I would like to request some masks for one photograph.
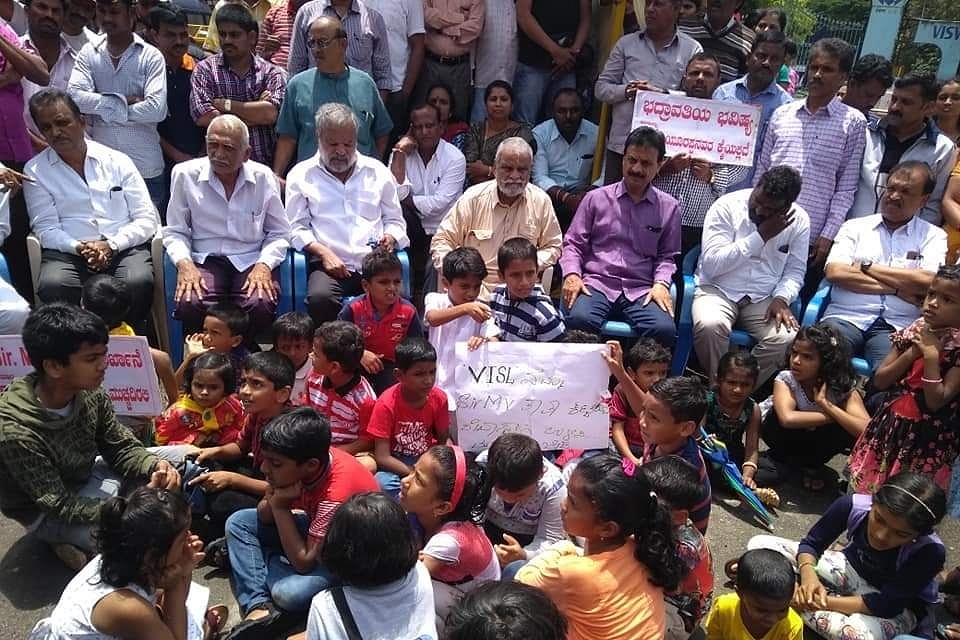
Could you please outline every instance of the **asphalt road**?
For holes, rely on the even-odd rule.
[[[26,638],[36,621],[50,612],[72,576],[44,544],[24,535],[24,529],[14,521],[0,518],[0,547],[3,551],[0,560],[0,640]],[[739,508],[739,501],[724,493],[714,498],[708,537],[713,554],[718,594],[726,590],[722,588],[724,562],[742,553],[748,539],[765,531],[751,522],[745,509]],[[781,487],[782,504],[772,533],[798,540],[830,503],[830,496],[806,494],[794,484]],[[211,604],[225,602],[231,606],[231,622],[237,622],[237,612],[227,576],[208,567],[201,567],[195,573],[195,580],[211,588]],[[960,564],[960,521],[947,519],[938,530],[947,547],[948,566]]]

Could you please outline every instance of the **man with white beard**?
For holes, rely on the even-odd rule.
[[[549,196],[540,188],[530,183],[534,152],[526,141],[518,137],[504,139],[497,149],[494,162],[494,180],[480,183],[467,189],[440,223],[431,243],[431,253],[434,265],[439,273],[445,255],[457,247],[475,247],[486,262],[487,272],[480,296],[484,300],[488,300],[493,287],[499,283],[497,260],[498,249],[506,240],[517,237],[526,238],[537,247],[538,267],[540,272],[556,263],[560,253],[561,243],[561,230]]]
[[[357,120],[352,110],[344,103],[325,103],[316,112],[317,154],[293,166],[288,174],[286,184],[286,211],[291,224],[291,244],[297,250],[305,252],[310,259],[307,302],[310,314],[317,324],[335,320],[341,308],[342,298],[363,293],[360,270],[363,257],[378,246],[393,250],[406,247],[409,243],[395,182],[389,170],[379,161],[357,153]]]

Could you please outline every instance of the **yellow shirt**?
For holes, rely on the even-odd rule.
[[[109,335],[114,336],[136,336],[135,332],[131,326],[125,322],[121,322],[121,324],[113,329],[109,331]]]
[[[762,638],[754,638],[744,625],[740,613],[740,600],[738,595],[734,593],[729,593],[716,598],[705,625],[707,640],[803,640],[803,622],[799,615],[791,607],[787,616],[770,629]]]
[[[218,33],[215,20],[218,9],[231,0],[220,0],[214,7],[209,22],[207,30],[207,34],[202,46],[203,50],[219,52],[220,48]],[[273,5],[272,0],[258,0],[254,3],[246,2],[243,0],[233,0],[233,3],[244,5],[251,13],[256,21],[261,25],[266,14]]]
[[[543,590],[557,606],[567,619],[569,627],[568,640],[662,640],[665,627],[664,597],[662,589],[650,583],[648,570],[633,557],[635,544],[630,540],[617,550],[582,557],[575,546],[568,542],[557,543],[533,559],[518,572],[516,580]]]
[[[948,251],[946,261],[947,264],[956,264],[960,255],[960,229],[945,222],[943,226],[948,235]],[[955,178],[960,178],[960,158],[951,173],[951,181]]]

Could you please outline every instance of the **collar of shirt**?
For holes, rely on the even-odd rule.
[[[935,144],[938,136],[941,132],[934,122],[930,118],[926,118],[924,122],[924,127],[921,132],[922,136],[928,143]],[[886,117],[873,120],[868,120],[867,126],[871,131],[878,132],[886,132],[888,126],[888,122]]]
[[[585,125],[584,126],[585,119],[582,120],[575,135],[573,141],[567,142],[560,132],[555,120],[551,118],[550,122],[552,127],[550,132],[551,134],[549,139],[551,142],[561,138],[571,146],[579,139],[587,135],[584,131]]]
[[[317,74],[316,74],[318,78],[324,78],[332,80],[341,80],[346,79],[350,75],[351,69],[349,65],[345,64],[344,67],[345,67],[343,71],[336,73],[330,73],[322,72],[317,69]]]
[[[334,392],[342,397],[347,395],[351,390],[357,386],[360,382],[361,375],[359,373],[355,373],[352,378],[345,383],[345,384],[335,388],[330,378],[326,376],[322,376],[321,383],[321,387],[325,389],[333,389]]]
[[[251,61],[246,73],[242,76],[233,71],[223,53],[218,53],[215,63],[235,76],[241,78],[251,74],[252,73],[257,73],[258,69],[258,57],[252,53],[250,55]]]
[[[70,55],[74,59],[78,52],[61,34],[59,38],[60,42],[60,49],[58,54],[57,63],[66,55]],[[21,43],[31,51],[39,54],[39,52],[28,31],[21,39]]]
[[[759,92],[755,94],[751,92],[747,84],[747,75],[745,75],[733,81],[737,85],[742,86],[749,97],[767,94],[772,95],[776,95],[778,86],[777,80],[775,77],[769,85]]]
[[[629,200],[630,204],[634,204],[637,205],[644,202],[655,205],[658,203],[654,201],[655,195],[651,192],[655,190],[652,185],[648,185],[643,195],[639,201],[635,202],[627,190],[623,179],[615,185],[615,196],[618,200],[625,197]]]
[[[513,203],[509,204],[502,202],[500,198],[499,190],[497,186],[496,180],[490,180],[491,185],[480,195],[487,200],[487,204],[494,212],[498,207],[503,209],[512,210],[518,208],[524,204],[526,200],[527,193],[531,186],[529,181],[520,195]]]
[[[198,182],[206,182],[212,185],[219,185],[225,197],[225,190],[218,176],[212,171],[212,167],[209,161],[202,166],[197,178]],[[256,184],[256,177],[249,169],[248,164],[249,160],[242,164],[238,176],[237,183],[243,182],[245,183]],[[235,185],[234,192],[235,195],[238,190]],[[213,190],[217,190],[215,186]]]
[[[97,143],[85,137],[86,150],[84,157],[84,170],[86,170],[87,162],[91,161],[98,164],[103,164],[105,159],[108,158],[108,148]],[[51,151],[48,155],[50,165],[53,166],[60,164],[67,164],[51,146],[47,148]]]
[[[665,50],[678,43],[679,39],[679,31],[675,26],[673,36],[663,48]],[[638,31],[638,35],[641,40],[647,40],[646,30],[641,30],[643,31]],[[656,47],[653,47],[654,51],[657,51]]]
[[[353,0],[350,4],[348,11],[350,13],[355,13],[357,14],[361,13],[360,9],[359,4],[357,0]],[[324,12],[327,12],[328,9],[336,13],[336,9],[332,5],[332,0],[321,0]]]
[[[891,236],[901,232],[909,238],[913,236],[917,230],[919,222],[919,210],[907,223],[891,231],[885,224],[883,220],[882,214],[876,214],[877,219],[873,227],[876,230],[887,233]]]
[[[126,56],[127,52],[134,48],[142,49],[148,44],[140,35],[135,32],[133,34],[133,41],[121,55],[121,58]],[[108,39],[105,33],[99,40],[91,42],[94,49],[99,52],[106,52],[109,57],[110,55],[107,45]]]
[[[726,25],[718,31],[714,31],[708,17],[704,14],[703,20],[703,24],[707,31],[714,37],[720,38],[726,35],[738,24],[736,19],[732,16]]]

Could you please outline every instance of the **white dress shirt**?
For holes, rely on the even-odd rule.
[[[412,36],[425,33],[423,5],[422,0],[366,0],[365,4],[370,8],[380,13],[385,23],[390,57],[390,92],[401,91],[406,78],[410,51],[408,39]]]
[[[353,171],[344,184],[323,166],[318,153],[310,158],[295,165],[288,173],[286,187],[286,212],[291,225],[291,242],[294,248],[301,251],[310,243],[319,242],[334,252],[350,271],[359,271],[364,257],[384,235],[389,234],[396,240],[398,249],[409,246],[405,222],[399,202],[396,183],[391,173],[381,162],[358,153]]]
[[[845,221],[837,233],[826,264],[836,263],[846,265],[868,261],[880,265],[921,270],[935,273],[944,262],[947,249],[947,235],[943,230],[916,216],[905,225],[891,232],[883,222],[881,213]],[[831,288],[829,304],[823,318],[837,318],[848,322],[865,331],[881,316],[899,331],[920,317],[920,308],[894,295],[857,293],[836,285]]]
[[[228,199],[222,182],[212,171],[208,157],[185,161],[174,166],[171,179],[171,199],[167,209],[167,225],[163,231],[163,242],[171,261],[175,264],[187,258],[200,265],[211,255],[227,257],[239,273],[261,261],[272,270],[282,262],[289,246],[289,224],[281,201],[276,179],[271,169],[250,159],[242,165],[233,192]]]
[[[443,218],[463,191],[466,173],[466,161],[462,152],[454,145],[441,139],[437,148],[425,167],[419,152],[415,151],[405,156],[405,182],[398,186],[398,196],[401,201],[411,194],[414,204],[420,215],[421,223],[427,235],[433,235]]]
[[[166,62],[159,50],[145,42],[139,35],[134,34],[134,41],[122,54],[118,67],[114,67],[107,46],[106,35],[85,45],[78,54],[69,82],[68,91],[82,113],[87,114],[90,136],[96,141],[124,152],[132,159],[144,178],[153,178],[162,174],[164,166],[156,125],[164,120],[167,114]],[[138,96],[142,101],[129,105],[127,101],[128,96]]]
[[[24,181],[23,188],[32,230],[37,236],[42,247],[76,255],[79,242],[104,239],[121,251],[146,243],[155,235],[158,225],[156,210],[150,199],[144,181],[131,159],[120,152],[88,139],[83,177],[70,167],[51,147],[46,149],[27,162],[24,173],[34,181]]]
[[[764,241],[753,222],[749,219],[748,202],[752,189],[744,189],[722,196],[707,211],[704,223],[700,256],[696,274],[698,286],[711,285],[717,288],[731,301],[738,302],[746,296],[755,303],[770,297],[779,297],[789,304],[796,298],[804,282],[809,244],[810,224],[808,214],[798,205],[794,204],[792,208],[794,219],[791,225],[769,240]]]

